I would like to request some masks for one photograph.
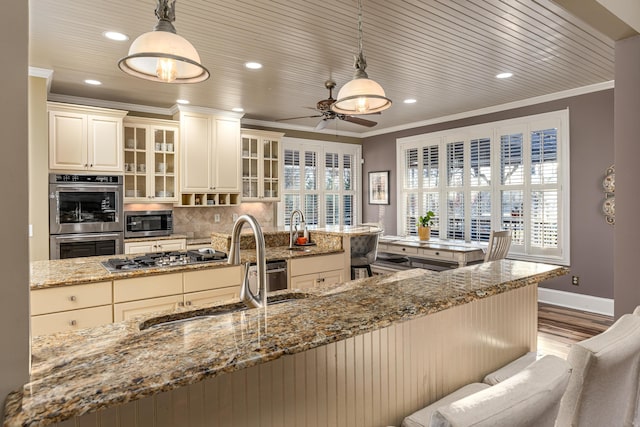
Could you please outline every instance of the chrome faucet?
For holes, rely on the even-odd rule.
[[[249,284],[249,263],[245,263],[245,271],[240,293],[240,299],[250,308],[261,308],[267,306],[267,291],[266,268],[265,243],[263,233],[257,220],[251,215],[246,214],[240,216],[234,224],[232,234],[228,264],[235,265],[240,265],[240,236],[242,228],[245,223],[249,224],[254,234],[256,245],[256,258],[257,272],[258,294],[254,295],[251,290]]]
[[[300,209],[296,209],[292,211],[290,218],[290,241],[289,248],[293,248],[294,246],[294,233],[297,236],[298,229],[294,226],[294,217],[296,213],[299,215],[301,224],[305,222],[303,213]]]

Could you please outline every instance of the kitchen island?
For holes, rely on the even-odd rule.
[[[175,313],[156,314],[90,329],[34,338],[31,382],[8,396],[5,406],[5,426],[53,424],[79,415],[82,425],[224,425],[245,426],[379,425],[398,424],[404,416],[467,382],[479,380],[486,373],[536,347],[537,283],[569,272],[564,267],[504,260],[438,273],[421,270],[411,270],[310,290],[296,299],[262,309],[243,310],[189,321],[159,325],[140,330],[144,326],[175,319]]]

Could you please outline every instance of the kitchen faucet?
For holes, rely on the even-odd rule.
[[[304,224],[305,221],[303,212],[299,209],[296,209],[292,211],[290,218],[290,241],[289,248],[293,248],[294,246],[294,231],[297,238],[297,230],[294,225],[294,217],[296,213],[299,215],[300,219],[300,224]]]
[[[250,308],[262,308],[267,306],[267,291],[266,268],[265,243],[263,233],[257,220],[251,215],[246,214],[240,216],[234,224],[232,234],[228,264],[235,265],[240,265],[240,236],[242,228],[245,223],[249,224],[253,232],[256,243],[256,255],[258,294],[254,295],[251,290],[249,284],[249,262],[245,266],[244,278],[241,286],[240,299]]]

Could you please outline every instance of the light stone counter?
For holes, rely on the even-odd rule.
[[[503,260],[437,273],[421,270],[413,270],[358,280],[317,290],[308,298],[271,306],[265,309],[253,309],[187,322],[149,328],[141,331],[139,327],[146,317],[84,330],[35,338],[32,347],[33,368],[30,382],[8,396],[5,405],[5,426],[46,425],[90,412],[136,400],[271,361],[282,357],[344,340],[402,322],[412,320],[519,288],[523,288],[568,273],[568,268],[544,264]]]

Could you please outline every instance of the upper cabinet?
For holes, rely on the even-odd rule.
[[[242,201],[278,201],[280,197],[279,184],[279,168],[281,140],[284,134],[282,133],[247,129],[243,129],[241,138],[242,150]]]
[[[125,142],[124,155],[124,171],[125,202],[149,203],[178,202],[177,173],[179,143],[178,145],[179,124],[175,121],[128,117],[124,121],[124,138]]]
[[[185,110],[180,106],[180,179],[181,205],[194,206],[234,205],[240,202],[240,176],[241,172],[240,153],[240,115],[230,113],[210,114]]]
[[[49,166],[50,170],[106,172],[110,173],[123,171],[123,118],[128,112],[124,111],[49,102],[48,106],[49,116]]]

